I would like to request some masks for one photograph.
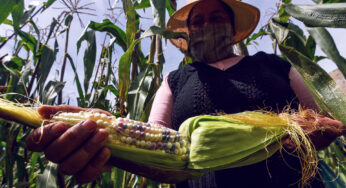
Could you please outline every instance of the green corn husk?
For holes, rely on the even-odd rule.
[[[120,158],[138,164],[159,169],[177,171],[175,177],[166,181],[171,183],[181,181],[187,178],[198,177],[207,171],[224,169],[244,166],[253,164],[264,160],[282,148],[280,140],[285,136],[289,135],[301,150],[303,158],[307,171],[303,173],[302,181],[306,181],[314,175],[315,166],[314,148],[312,148],[299,126],[289,121],[288,116],[280,116],[274,113],[256,112],[243,112],[243,113],[215,116],[204,115],[190,118],[181,125],[179,130],[180,134],[185,135],[191,144],[189,154],[187,159],[175,155],[121,145],[118,145],[113,142],[105,143],[111,149],[112,157]],[[43,125],[42,121],[49,121],[42,118],[37,112],[35,108],[25,107],[23,105],[0,99],[0,117],[6,120],[16,121],[16,122],[33,127],[38,127]],[[303,147],[299,145],[302,142]],[[112,132],[111,128],[107,129]]]
[[[249,124],[248,119],[244,118],[243,120],[235,119],[231,119],[230,117],[218,116],[199,116],[188,119],[180,127],[179,131],[186,135],[190,138],[191,144],[188,168],[193,169],[199,169],[218,170],[228,168],[238,167],[253,164],[264,160],[272,155],[281,147],[279,141],[286,133],[285,129],[287,122],[282,120],[280,117],[262,113],[260,112],[245,112],[233,115],[233,117],[246,117],[250,115],[258,117],[252,120],[253,124]],[[259,125],[261,117],[263,119],[269,118],[273,120],[270,122],[265,122],[267,125]]]

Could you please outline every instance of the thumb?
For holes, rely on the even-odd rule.
[[[47,105],[43,105],[38,108],[37,111],[40,115],[42,117],[45,119],[50,119],[52,115],[54,115],[59,112],[75,112],[86,111],[86,109],[79,107],[66,105],[52,106]]]

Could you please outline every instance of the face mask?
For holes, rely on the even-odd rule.
[[[188,49],[190,54],[194,57],[196,61],[206,63],[212,63],[226,58],[233,54],[233,50],[232,45],[233,37],[231,33],[231,24],[210,24],[196,31],[190,33],[189,38],[189,44]]]

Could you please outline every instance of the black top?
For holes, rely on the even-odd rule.
[[[210,66],[206,64],[195,62],[196,63],[186,65],[179,69],[170,73],[168,77],[168,83],[173,93],[174,101],[172,116],[172,125],[177,131],[181,123],[190,117],[206,114],[225,113],[236,113],[248,110],[266,110],[278,112],[284,110],[288,105],[291,108],[297,108],[298,102],[290,86],[290,81],[288,76],[291,66],[288,62],[283,60],[275,55],[270,55],[263,52],[259,52],[253,56],[244,57],[240,62],[224,71]],[[199,180],[188,181],[178,185],[178,187],[268,187],[287,187],[293,183],[293,187],[298,186],[296,183],[300,177],[299,171],[300,167],[298,159],[289,155],[277,153],[265,161],[253,165],[237,168],[228,169],[207,174]],[[321,182],[313,182],[314,187],[322,186]],[[289,163],[290,167],[285,163]]]

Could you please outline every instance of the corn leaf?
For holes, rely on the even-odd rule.
[[[174,32],[169,30],[161,29],[160,27],[156,26],[152,26],[148,29],[143,33],[142,32],[141,38],[143,38],[151,36],[158,34],[163,36],[163,37],[167,39],[175,38],[185,38],[183,39],[188,40],[188,35],[186,33],[182,32]]]
[[[346,59],[340,55],[340,54],[332,37],[328,31],[325,28],[319,27],[315,28],[307,28],[307,30],[314,39],[323,52],[328,56],[328,58],[332,60],[343,74],[346,79]]]
[[[126,41],[127,41],[126,34],[121,28],[114,24],[108,19],[104,19],[102,23],[98,23],[91,21],[88,25],[87,27],[96,31],[107,32],[111,33],[114,37],[116,37],[115,43],[117,44],[125,51],[127,50]]]
[[[165,29],[165,17],[166,1],[164,0],[150,0],[150,2],[152,10],[152,14],[154,25],[155,26],[157,26],[162,29]],[[161,67],[156,67],[158,68],[156,76],[157,77],[156,80],[159,80],[160,70],[162,70],[162,66],[165,61],[163,56],[162,49],[162,40],[160,35],[158,35],[156,36],[156,40],[155,49],[157,58],[156,61]]]
[[[46,43],[48,43],[48,42],[50,38],[53,33],[54,30],[58,23],[58,21],[54,18],[53,17],[51,24],[50,25],[50,29],[48,34],[47,37]]]
[[[12,12],[13,26],[18,29],[21,23],[22,18],[24,14],[24,0],[20,0],[13,8]]]
[[[346,19],[345,15],[346,7],[346,3],[332,3],[330,4],[307,5],[297,5],[291,4],[283,5],[285,11],[295,18],[302,21],[306,26],[311,27],[329,27],[342,28],[346,28]]]
[[[125,175],[125,171],[121,169],[117,168],[113,168],[112,170],[115,174],[115,182],[113,188],[122,188],[126,185],[124,185]]]
[[[56,0],[49,0],[46,2],[44,2],[44,10],[45,10],[51,6]]]
[[[316,44],[315,40],[314,39],[310,34],[307,40],[306,41],[305,46],[306,50],[307,48],[308,56],[310,59],[314,59],[315,58]]]
[[[12,57],[10,61],[2,63],[3,68],[7,71],[7,73],[4,73],[8,80],[7,86],[8,86],[6,93],[11,93],[13,93],[12,92],[21,94],[26,96],[26,91],[24,87],[24,85],[22,81],[25,77],[26,75],[20,71],[22,69],[24,64],[24,60],[18,57]],[[10,100],[14,98],[14,95],[10,95],[6,94],[6,98]]]
[[[16,34],[17,32],[18,34],[25,43],[30,50],[30,51],[34,53],[34,55],[36,55],[37,47],[37,43],[38,45],[37,39],[32,35],[21,30],[16,30]]]
[[[82,40],[83,41],[87,41],[87,46],[85,50],[83,61],[84,61],[84,92],[87,93],[88,91],[89,86],[92,74],[93,74],[93,72],[96,60],[96,50],[97,52],[96,42],[95,31],[91,30],[92,31],[87,31],[87,28],[86,28],[77,42],[77,54],[79,50],[81,45]]]
[[[168,12],[169,16],[172,16],[175,12],[177,8],[177,5],[176,0],[166,0],[166,8]]]
[[[150,1],[148,0],[134,0],[134,5],[135,9],[143,9],[148,8],[152,5],[150,5]]]
[[[12,187],[13,183],[14,183],[14,179],[13,175],[14,169],[12,168],[15,164],[16,152],[16,147],[18,147],[16,144],[16,139],[20,130],[20,126],[18,124],[14,124],[8,128],[7,136],[6,141],[6,157],[5,162],[6,160],[5,167],[5,172],[4,177],[6,178],[6,182],[8,187]]]
[[[330,188],[341,188],[345,187],[345,183],[340,179],[340,176],[339,176],[333,172],[331,168],[325,163],[326,162],[322,160],[320,161],[319,162],[319,166],[321,170],[321,174],[324,180],[324,183]]]
[[[129,47],[134,39],[135,39],[135,35],[139,27],[139,17],[135,10],[135,9],[131,0],[123,0],[123,8],[126,15],[126,41],[127,47]]]
[[[152,13],[154,25],[160,27],[162,29],[166,28],[165,27],[165,15],[166,1],[164,0],[150,0],[150,2],[152,9]]]
[[[147,101],[144,109],[143,109],[140,119],[140,121],[147,122],[148,122],[149,117],[151,110],[152,106],[155,96],[155,92],[151,92],[153,93],[153,96],[149,97],[151,98],[147,97],[148,103]]]
[[[153,87],[154,81],[154,74],[153,65],[149,65],[143,72],[141,72],[131,84],[130,89],[128,93],[128,110],[130,115],[130,119],[139,120],[140,120],[142,112],[145,107],[145,101],[146,103],[148,97],[152,96],[152,94],[150,95],[151,88]]]
[[[9,15],[12,12],[13,8],[17,5],[15,4],[21,0],[1,0],[0,5],[0,24],[4,22],[4,21]]]
[[[24,10],[23,17],[22,15],[21,22],[19,23],[24,24],[27,20],[28,22],[28,19],[32,16],[34,12],[37,7],[38,6],[32,5],[34,4],[29,4],[29,7],[28,8]]]
[[[321,1],[321,3],[337,3],[346,2],[346,0],[312,0],[316,2],[317,1]]]
[[[47,78],[49,74],[53,64],[56,58],[56,56],[53,50],[47,46],[46,45],[42,45],[42,47],[39,52],[40,54],[40,59],[39,70],[37,80],[38,78],[38,83],[40,84],[40,88],[42,89]]]
[[[25,164],[25,160],[24,157],[21,156],[17,154],[15,157],[17,167],[16,172],[16,178],[19,180],[23,180],[25,178],[26,172],[25,168],[26,168]],[[23,184],[23,182],[20,182],[18,183],[17,182],[15,186],[18,187],[18,185]],[[19,147],[19,143],[18,145],[15,147]]]
[[[51,162],[49,162],[45,170],[44,170],[43,174],[39,174],[37,177],[37,181],[36,186],[38,188],[46,187],[44,188],[57,188],[57,179],[56,181],[57,175],[57,168],[58,168],[57,164],[55,164]]]
[[[119,91],[120,105],[123,106],[125,102],[126,100],[127,102],[127,96],[128,90],[130,83],[130,71],[132,55],[133,50],[135,46],[139,43],[141,39],[134,40],[127,50],[121,57],[119,61],[119,69],[118,73],[119,79]]]
[[[322,112],[330,115],[336,119],[341,121],[346,125],[346,97],[342,90],[338,87],[333,79],[320,67],[310,59],[299,51],[296,48],[290,40],[294,40],[298,37],[295,37],[296,34],[287,28],[272,20],[271,26],[279,42],[279,46],[281,51],[295,67],[301,75],[305,83],[309,89],[315,100],[318,106]],[[281,33],[287,33],[286,35],[282,35]]]
[[[47,84],[43,90],[40,94],[40,99],[42,104],[50,105],[54,105],[55,100],[58,95],[58,94],[64,87],[65,83],[57,81],[54,81],[50,80]]]
[[[39,55],[42,53],[39,51],[41,46],[41,41],[40,32],[36,24],[33,20],[29,20],[29,22],[32,26],[33,27],[36,34],[37,35],[36,40],[37,40],[36,45],[36,50],[39,52],[36,52],[38,56]]]
[[[3,24],[10,25],[8,26],[13,26],[13,22],[11,20],[7,19],[6,18],[3,22]],[[5,41],[1,41],[1,43],[3,42]],[[4,37],[4,38],[8,39],[5,37]]]
[[[78,74],[76,70],[76,68],[74,64],[73,60],[69,54],[67,54],[67,57],[69,61],[73,71],[75,75],[75,80],[77,88],[78,93],[79,95],[79,99],[81,107],[87,107],[86,103],[85,102],[85,98],[84,96],[82,87],[79,79]]]

